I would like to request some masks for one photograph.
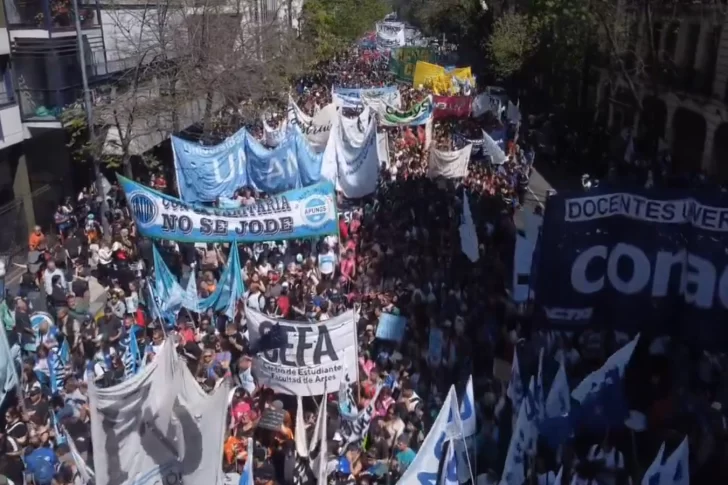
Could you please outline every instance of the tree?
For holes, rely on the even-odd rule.
[[[316,61],[330,58],[338,52],[350,46],[354,42],[360,38],[390,11],[390,7],[382,0],[309,0],[304,3],[303,10],[303,19],[302,39],[313,46]]]
[[[492,69],[497,76],[507,78],[520,71],[538,46],[538,25],[526,15],[515,13],[506,13],[495,22],[493,30],[487,43],[487,48],[492,65]]]
[[[108,52],[109,65],[119,67],[110,71],[111,82],[95,88],[94,124],[100,137],[96,140],[89,140],[84,114],[79,105],[70,107],[64,116],[71,146],[75,149],[75,159],[84,160],[94,157],[113,167],[121,167],[130,178],[132,157],[139,154],[145,162],[155,163],[143,153],[172,135],[196,123],[201,123],[203,140],[210,141],[238,129],[243,104],[256,104],[273,97],[281,97],[289,85],[289,78],[301,69],[308,51],[293,27],[297,13],[288,11],[293,1],[269,10],[270,3],[259,0],[239,0],[234,4],[212,0],[155,0],[142,9],[125,9],[123,0],[116,7],[108,10],[116,35]],[[232,116],[218,116],[225,112]]]

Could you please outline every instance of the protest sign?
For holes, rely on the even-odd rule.
[[[407,318],[389,313],[382,313],[380,316],[377,328],[376,337],[383,340],[393,341],[401,343],[405,333]]]
[[[410,83],[413,81],[416,65],[418,61],[430,62],[434,60],[435,55],[432,49],[428,47],[401,47],[393,52],[390,62],[390,71],[395,74],[396,78],[400,81]]]
[[[253,371],[260,385],[270,387],[277,392],[303,396],[322,395],[326,390],[338,389],[345,374],[343,369],[358,370],[358,358],[355,318],[355,312],[352,310],[331,319],[313,325],[306,323],[282,320],[273,320],[263,314],[248,308],[246,314],[251,345],[255,345],[264,334],[277,324],[287,336],[284,347],[267,350],[259,354],[254,360]],[[352,379],[358,381],[355,370]]]
[[[330,182],[324,182],[302,189],[297,189],[264,199],[260,199],[253,205],[227,209],[214,208],[185,203],[173,197],[161,193],[118,175],[122,188],[139,231],[143,236],[187,242],[228,242],[232,241],[259,242],[295,238],[308,238],[338,233],[334,187]]]
[[[725,249],[728,244],[728,196],[707,190],[677,189],[615,191],[604,188],[591,190],[586,194],[556,194],[549,199],[541,231],[540,253],[535,278],[536,317],[550,326],[573,329],[589,327],[616,328],[636,332],[648,329],[677,336],[682,340],[706,349],[725,348],[728,338],[724,323],[728,302],[728,256]]]

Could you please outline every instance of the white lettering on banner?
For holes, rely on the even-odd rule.
[[[625,243],[618,243],[611,249],[603,245],[593,246],[581,252],[576,258],[571,269],[571,284],[575,291],[584,294],[592,294],[603,290],[608,280],[612,288],[620,293],[628,295],[636,294],[646,289],[652,280],[650,291],[652,297],[664,297],[669,295],[671,277],[675,270],[679,276],[679,293],[683,295],[685,302],[702,309],[712,309],[716,298],[724,308],[728,308],[728,267],[724,268],[719,277],[716,267],[708,260],[683,250],[675,252],[658,251],[656,255],[654,273],[649,258],[639,247]],[[630,270],[628,274],[618,272],[620,260],[629,263]],[[599,269],[598,277],[589,279],[586,272],[593,265]]]
[[[549,320],[579,321],[587,321],[591,319],[593,314],[593,308],[568,308],[548,307],[544,307],[544,310]]]
[[[691,198],[672,200],[655,200],[628,193],[616,193],[597,196],[565,200],[565,222],[581,222],[616,216],[622,216],[647,222],[677,224],[690,224],[701,229],[713,231],[728,232],[728,208],[707,206]]]
[[[266,350],[255,357],[253,370],[254,374],[260,383],[280,392],[304,396],[309,395],[321,395],[327,389],[333,389],[340,385],[344,375],[343,369],[358,369],[356,341],[355,313],[351,311],[323,322],[313,325],[283,320],[272,321],[269,317],[250,309],[246,309],[246,314],[251,342],[255,343],[272,328],[277,325],[286,336],[284,345],[277,348]],[[353,376],[352,380],[359,377]]]
[[[220,167],[222,164],[215,161],[211,161],[214,173],[216,182],[220,184],[226,183],[238,174],[245,173],[245,165],[247,161],[244,148],[240,144],[236,153],[230,153],[227,160],[228,170],[227,174],[224,179],[220,172]],[[236,162],[236,154],[237,156],[237,162],[238,166],[237,171],[234,167]]]

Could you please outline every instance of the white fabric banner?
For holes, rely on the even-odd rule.
[[[278,146],[286,136],[286,121],[282,120],[278,122],[278,127],[274,128],[269,125],[267,118],[264,114],[262,120],[264,131],[264,144],[269,147],[273,148]],[[278,121],[276,118],[274,121]]]
[[[460,150],[447,152],[441,151],[434,148],[430,149],[429,163],[428,168],[428,177],[433,178],[439,177],[450,178],[463,178],[467,176],[468,172],[468,165],[472,149],[472,144],[468,144]]]
[[[376,24],[377,44],[383,47],[395,47],[404,46],[406,41],[404,24],[400,22],[380,22]]]
[[[338,172],[337,187],[347,198],[360,198],[375,192],[378,186],[379,170],[379,160],[377,144],[377,123],[374,117],[370,118],[367,128],[363,136],[354,131],[346,132],[346,123],[341,116],[336,142],[336,152]]]
[[[275,392],[304,396],[313,396],[322,395],[326,389],[338,389],[343,375],[343,369],[358,369],[358,359],[355,312],[352,310],[336,317],[313,325],[305,323],[270,318],[260,312],[247,308],[246,313],[250,342],[254,344],[277,323],[287,335],[287,346],[283,349],[274,349],[263,352],[254,358],[253,372],[259,384],[272,388]]]
[[[367,129],[369,127],[370,109],[369,107],[365,107],[361,114],[353,118],[346,117],[340,114],[339,119],[344,139],[349,140],[356,145],[363,145]]]
[[[402,104],[400,91],[398,90],[390,92],[380,92],[376,90],[363,90],[361,94],[361,101],[363,105],[372,107],[375,112],[386,110],[386,107],[389,106],[397,109],[401,109]]]
[[[484,114],[488,111],[492,112],[494,116],[498,117],[501,109],[501,102],[499,98],[492,96],[486,92],[476,95],[473,100],[471,108],[471,113],[473,117],[478,117]]]
[[[483,131],[483,150],[484,154],[490,156],[492,163],[496,165],[500,165],[504,163],[508,158],[504,152],[487,132]]]
[[[377,149],[380,167],[383,162],[388,168],[390,165],[390,157],[388,141],[388,135],[386,131],[377,134]]]
[[[289,93],[289,102],[288,107],[287,120],[290,125],[298,125],[302,132],[306,137],[312,150],[317,153],[324,151],[330,136],[332,128],[332,123],[337,114],[337,109],[335,103],[330,103],[317,111],[313,117],[309,116],[299,108]]]
[[[358,414],[356,420],[352,422],[341,421],[341,432],[346,441],[346,444],[353,443],[363,440],[367,434],[374,415],[376,402],[383,386],[381,381],[376,390],[374,398],[370,400],[369,404]]]
[[[223,485],[224,479],[220,459],[223,447],[229,387],[226,381],[209,396],[201,389],[184,362],[177,358],[174,344],[166,343],[153,362],[147,365],[141,373],[112,388],[98,389],[90,382],[89,389],[92,440],[96,483],[120,485],[152,485],[156,483],[203,483],[211,485]]]

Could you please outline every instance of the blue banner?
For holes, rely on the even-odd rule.
[[[380,316],[376,333],[376,337],[383,340],[393,341],[401,343],[404,337],[406,327],[407,319],[404,317],[388,313],[382,313]]]
[[[180,196],[185,202],[192,203],[217,201],[221,197],[231,197],[237,189],[248,186],[267,193],[276,193],[314,184],[321,180],[320,168],[323,154],[313,153],[307,145],[307,140],[299,129],[289,129],[281,143],[276,148],[270,149],[266,148],[245,130],[241,129],[222,143],[214,146],[204,146],[173,136],[172,141]],[[305,170],[305,176],[299,175],[299,170]]]
[[[728,195],[707,190],[642,190],[620,191],[602,188],[584,193],[555,195],[549,198],[540,237],[541,245],[535,288],[537,311],[536,316],[549,325],[572,329],[592,327],[613,328],[636,331],[647,330],[675,335],[702,348],[725,348],[728,343],[728,333],[725,329],[725,316],[728,309]]]
[[[118,175],[119,181],[140,234],[146,237],[187,242],[264,242],[277,240],[313,238],[338,233],[335,189],[331,182],[323,182],[305,188],[293,190],[263,199],[258,199],[255,204],[228,209],[208,207],[185,203],[178,199],[161,193]]]

